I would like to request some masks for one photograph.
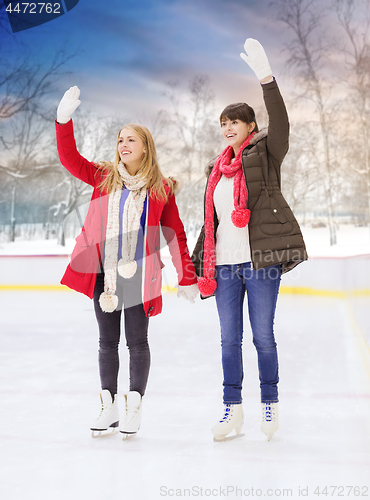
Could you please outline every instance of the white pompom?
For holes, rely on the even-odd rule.
[[[123,259],[120,259],[117,266],[118,272],[122,277],[128,279],[134,276],[136,272],[137,268],[137,264],[135,260],[132,261],[124,264]]]
[[[100,295],[99,300],[99,302],[100,306],[103,311],[108,313],[112,312],[117,308],[118,302],[118,297],[109,292],[104,292]]]

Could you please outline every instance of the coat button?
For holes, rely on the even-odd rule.
[[[277,211],[277,209],[273,209],[273,212],[276,213]]]
[[[152,278],[152,280],[150,281],[155,282],[156,280],[156,278]]]
[[[149,309],[149,311],[153,311],[153,307],[152,305]]]

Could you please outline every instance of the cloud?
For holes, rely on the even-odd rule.
[[[50,23],[48,29],[36,31],[28,39],[31,47],[39,35],[39,42],[51,53],[64,38],[80,51],[71,64],[73,73],[71,84],[80,82],[86,100],[91,100],[91,105],[116,111],[118,102],[121,109],[156,110],[165,103],[163,93],[168,81],[179,80],[184,88],[192,77],[198,74],[210,75],[219,105],[242,100],[260,103],[260,89],[250,68],[239,58],[246,37],[257,38],[264,46],[274,74],[282,86],[293,79],[287,73],[286,63],[290,54],[283,49],[290,36],[285,26],[276,19],[276,12],[270,6],[270,0],[251,1],[247,0],[139,0],[110,0],[109,5],[96,0],[80,3],[70,14]],[[330,16],[324,20],[328,33],[335,34],[336,26]],[[59,84],[69,83],[68,76]]]
[[[242,50],[245,38],[250,35],[259,38],[258,33],[266,22],[266,16],[256,9],[256,2],[209,0],[203,0],[186,2],[175,0],[171,1],[159,0],[155,2],[126,2],[117,12],[118,4],[115,0],[109,10],[90,9],[85,22],[85,27],[89,40],[96,39],[100,46],[94,52],[94,57],[87,61],[84,70],[87,74],[94,65],[94,84],[102,89],[100,101],[108,107],[115,107],[116,100],[112,96],[117,95],[123,109],[130,109],[134,114],[137,110],[149,109],[153,111],[167,105],[163,95],[167,82],[179,79],[184,89],[195,74],[208,74],[211,78],[220,107],[234,101],[247,100],[249,95],[256,96],[252,100],[260,101],[260,90],[254,75],[249,68],[240,58],[239,54]],[[99,92],[90,90],[89,95],[99,97]],[[245,86],[248,81],[253,82],[245,93]],[[254,31],[250,33],[248,26],[254,26]],[[91,86],[93,82],[86,79],[86,84]]]

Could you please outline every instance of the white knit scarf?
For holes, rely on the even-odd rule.
[[[127,278],[131,278],[135,273],[137,269],[137,264],[134,259],[136,250],[140,221],[146,196],[145,180],[139,175],[131,176],[121,161],[118,165],[118,170],[125,186],[130,192],[128,197],[125,201],[122,224],[122,257],[118,263],[119,233],[119,217],[120,201],[122,193],[122,188],[117,189],[109,194],[104,266],[105,277],[104,280],[104,291],[100,296],[99,301],[101,308],[104,312],[113,312],[116,308],[118,304],[118,298],[116,294],[117,274],[117,270],[122,277]]]

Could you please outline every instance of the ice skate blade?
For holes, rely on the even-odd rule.
[[[263,435],[264,433],[267,437],[267,440],[270,441],[271,441],[275,433],[268,434],[263,432]]]
[[[230,436],[214,436],[213,441],[216,442],[221,442],[230,441],[234,440],[238,438],[244,437],[246,435],[243,433],[239,434],[237,434]]]
[[[125,433],[121,431],[122,436],[122,440],[125,441],[126,441],[133,438],[137,435],[137,432],[133,433]]]
[[[91,437],[95,439],[99,438],[103,438],[110,437],[118,433],[119,431],[115,428],[109,428],[111,429],[103,430],[92,430],[92,432]]]

